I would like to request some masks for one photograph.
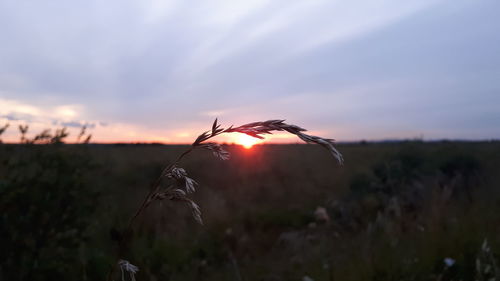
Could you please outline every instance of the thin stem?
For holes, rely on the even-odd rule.
[[[157,192],[161,182],[162,178],[169,172],[179,163],[182,158],[188,154],[192,151],[193,151],[193,147],[190,147],[190,148],[178,156],[174,163],[164,168],[160,175],[154,183],[152,188],[145,198],[144,199],[141,205],[134,215],[132,217],[129,222],[127,230],[131,228],[134,221],[147,207],[152,201],[153,200],[152,196]]]
[[[137,218],[149,205],[154,199],[154,194],[156,194],[161,185],[161,181],[163,177],[171,171],[184,157],[192,151],[193,151],[193,147],[191,147],[178,156],[174,163],[169,165],[163,169],[159,177],[157,178],[148,194],[144,198],[140,206],[131,218],[125,230],[120,234],[122,234],[121,238],[123,239],[124,235],[133,228],[133,224]],[[119,257],[118,256],[117,260],[108,274],[108,280],[111,281],[113,273],[114,273],[114,269],[118,261]],[[126,246],[121,240],[119,243],[118,254]]]
[[[216,154],[221,152],[213,148],[212,144],[204,143],[209,139],[225,133],[242,133],[256,138],[263,139],[262,135],[271,134],[272,131],[285,131],[295,135],[307,143],[315,143],[324,147],[330,151],[341,164],[342,162],[342,155],[336,150],[332,139],[327,139],[315,136],[304,134],[305,129],[297,126],[284,123],[285,120],[270,120],[262,122],[255,122],[242,125],[238,127],[231,126],[225,129],[220,128],[216,119],[212,126],[212,130],[201,133],[191,146],[191,147],[178,156],[176,160],[171,164],[163,169],[159,177],[153,184],[151,189],[143,200],[140,206],[131,218],[126,228],[123,232],[119,242],[117,255],[120,255],[125,247],[130,241],[124,238],[127,233],[132,230],[134,222],[148,207],[158,196],[163,194],[161,188],[161,182],[164,177],[173,171],[179,162],[187,155],[196,148],[200,148],[204,147],[211,150]],[[195,206],[195,218],[199,218],[199,210],[197,204],[186,198],[181,198]],[[111,269],[108,275],[108,280],[112,280],[112,276],[116,267],[116,263]],[[170,188],[169,186],[166,191],[168,192]],[[223,159],[226,157],[218,156]]]

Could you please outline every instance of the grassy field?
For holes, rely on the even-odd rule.
[[[201,206],[204,225],[196,224],[185,205],[173,201],[156,204],[140,217],[134,232],[125,237],[117,237],[165,165],[173,161],[186,147],[181,146],[135,145],[0,145],[0,280],[104,280],[116,254],[117,240],[134,239],[122,255],[140,268],[136,280],[309,280],[428,280],[499,280],[500,276],[496,263],[500,249],[500,142],[416,142],[342,144],[338,146],[346,161],[342,167],[321,147],[309,145],[261,145],[248,150],[230,145],[226,147],[233,157],[227,161],[217,160],[207,151],[198,151],[182,161],[182,167],[200,184],[192,198]]]

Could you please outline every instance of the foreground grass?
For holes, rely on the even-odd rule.
[[[284,280],[300,280],[306,275],[316,280],[480,280],[485,277],[477,272],[476,262],[493,263],[481,255],[481,246],[486,238],[493,254],[500,253],[500,169],[500,142],[468,143],[441,142],[437,143],[405,142],[374,144],[346,144],[338,146],[347,162],[340,169],[321,148],[307,145],[265,145],[246,150],[236,146],[227,146],[233,157],[228,161],[219,161],[201,151],[194,157],[187,160],[183,166],[201,184],[198,193],[194,195],[203,210],[204,227],[193,223],[188,210],[171,203],[156,206],[139,219],[140,230],[133,234],[137,238],[128,251],[132,262],[142,269],[137,276],[138,280]],[[103,280],[113,257],[113,234],[119,231],[164,165],[172,161],[185,147],[178,146],[126,145],[113,146],[109,145],[42,147],[4,145],[0,147],[1,162],[2,206],[13,205],[8,199],[13,181],[17,184],[30,183],[32,189],[39,188],[55,194],[75,192],[75,215],[85,223],[73,226],[83,234],[74,236],[75,243],[57,242],[57,232],[69,231],[57,223],[43,238],[57,244],[49,247],[42,241],[31,249],[35,254],[14,258],[11,253],[3,253],[0,276],[30,276],[31,280],[42,280],[57,276],[66,280]],[[43,191],[31,196],[18,196],[15,203],[37,210],[52,210],[51,219],[57,222],[61,214],[47,207],[61,202],[43,198]],[[37,237],[35,229],[45,227],[28,214],[20,212],[33,228],[20,229],[2,223],[2,233],[14,237]],[[51,189],[54,185],[39,185],[39,175],[35,165],[49,165],[53,172],[45,176],[56,181],[61,188]],[[31,259],[42,265],[48,257],[57,260],[59,269],[38,269],[22,264]],[[313,215],[318,207],[325,208],[329,217],[328,222]],[[13,165],[28,155],[32,158],[27,165]],[[445,258],[452,258],[456,264],[447,268],[443,262]],[[16,209],[6,208],[4,216],[15,213]],[[38,270],[36,275],[19,272]],[[60,255],[76,257],[66,260]],[[57,243],[66,250],[62,253]],[[34,150],[43,150],[34,156]]]

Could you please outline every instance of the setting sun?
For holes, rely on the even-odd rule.
[[[259,141],[259,139],[246,135],[243,134],[237,137],[239,138],[236,139],[236,143],[243,146],[244,148],[249,149],[255,144]]]

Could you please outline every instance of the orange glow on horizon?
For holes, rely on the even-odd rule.
[[[259,139],[246,135],[242,134],[238,136],[238,138],[234,141],[238,144],[243,146],[244,148],[249,149],[253,147],[259,140]]]

